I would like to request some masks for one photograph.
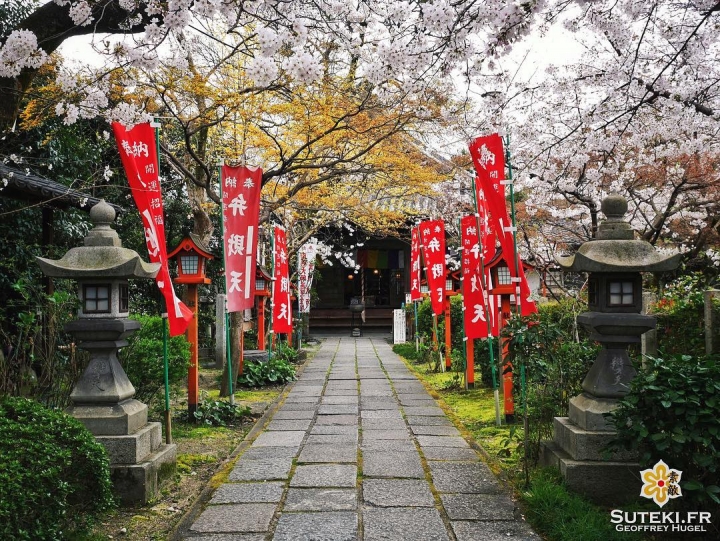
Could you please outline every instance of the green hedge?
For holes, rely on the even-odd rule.
[[[80,422],[62,412],[50,410],[33,401],[22,398],[4,398],[0,403],[0,539],[25,540],[45,540],[66,539],[69,533],[86,529],[97,515],[113,507],[108,459],[104,448]]]
[[[136,391],[135,398],[147,404],[164,386],[163,341],[163,319],[158,316],[133,315],[132,319],[139,321],[142,327],[128,338],[129,345],[120,350],[119,359],[128,377]],[[186,380],[190,357],[190,346],[184,335],[168,338],[169,378],[170,385]]]
[[[720,503],[720,361],[716,358],[692,358],[688,356],[676,356],[665,359],[651,358],[645,359],[645,368],[638,367],[638,374],[632,382],[630,392],[621,400],[619,408],[613,412],[612,417],[618,431],[618,438],[613,446],[639,451],[642,466],[652,467],[660,459],[664,460],[669,466],[682,472],[681,486],[683,490],[683,500],[691,505],[706,502]]]

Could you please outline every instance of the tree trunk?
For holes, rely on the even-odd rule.
[[[234,312],[230,314],[230,339],[231,345],[230,358],[227,363],[232,362],[233,386],[233,390],[235,390],[235,383],[240,372],[241,368],[241,334],[243,316],[243,312]],[[220,396],[225,397],[230,395],[229,389],[228,364],[226,364],[223,374],[220,393]]]

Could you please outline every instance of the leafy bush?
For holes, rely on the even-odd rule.
[[[285,360],[276,357],[272,357],[267,361],[253,361],[249,360],[245,362],[243,372],[237,379],[238,384],[251,387],[258,387],[273,384],[282,384],[295,380],[295,367]]]
[[[251,411],[249,407],[236,404],[231,404],[227,401],[215,399],[209,399],[206,392],[201,392],[200,401],[195,412],[193,412],[193,418],[190,420],[187,410],[183,411],[180,415],[181,420],[188,422],[198,422],[210,426],[224,426],[241,421],[243,417],[248,417]]]
[[[684,354],[699,356],[705,354],[704,313],[704,297],[703,293],[708,287],[702,274],[691,274],[679,278],[667,285],[657,303],[652,309],[652,313],[657,319],[657,326],[658,348],[665,356]]]
[[[6,330],[0,325],[0,345],[7,349],[7,359],[0,352],[0,395],[24,396],[34,398],[49,407],[66,408],[69,404],[69,396],[73,386],[87,364],[87,355],[70,346],[71,337],[62,331],[63,325],[75,317],[78,301],[77,294],[59,288],[68,284],[58,281],[58,289],[49,296],[42,289],[40,280],[36,283],[23,278],[12,284],[12,292],[19,299],[8,303],[12,306],[0,307],[0,322],[11,322],[12,330]]]
[[[536,459],[540,441],[552,438],[553,417],[567,415],[569,399],[582,391],[581,384],[597,354],[598,346],[577,335],[575,317],[586,308],[571,298],[557,303],[540,305],[538,314],[526,318],[512,317],[503,333],[510,338],[509,349],[509,360],[513,366],[513,379],[517,413],[523,412],[523,393],[525,397],[530,430],[527,453],[530,458]],[[525,382],[523,386],[522,375],[523,366],[525,371]]]
[[[275,348],[274,355],[276,359],[283,360],[289,363],[296,364],[299,362],[299,351],[288,344],[284,342],[278,342]]]
[[[405,343],[394,344],[392,347],[393,352],[402,357],[411,361],[414,361],[418,359],[420,355],[420,351],[416,351],[416,347],[414,342],[407,342]]]
[[[684,501],[697,502],[712,500],[716,503],[720,503],[720,410],[720,361],[716,358],[693,358],[689,356],[675,356],[667,359],[647,358],[644,369],[640,368],[631,385],[630,392],[622,399],[618,408],[612,414],[612,419],[618,431],[618,438],[611,446],[639,451],[642,465],[651,467],[661,458],[672,467],[682,471],[681,487],[683,491]]]
[[[105,450],[79,421],[63,413],[47,409],[35,402],[24,398],[6,398],[0,402],[0,526],[0,538],[19,540],[53,540],[66,538],[70,531],[86,529],[96,516],[113,507],[108,459]]]
[[[164,385],[163,344],[163,319],[158,316],[137,315],[132,317],[141,323],[141,328],[128,338],[129,345],[120,351],[119,359],[128,377],[135,388],[136,392],[135,398],[143,402],[149,402]],[[190,358],[190,346],[184,335],[168,337],[168,348],[169,380],[171,385],[183,381],[187,376]]]

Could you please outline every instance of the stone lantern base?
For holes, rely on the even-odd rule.
[[[603,450],[616,435],[614,428],[605,419],[604,414],[611,411],[616,407],[617,399],[599,398],[584,393],[570,400],[569,417],[555,417],[554,422],[554,438],[552,442],[543,442],[540,451],[540,465],[558,468],[568,487],[573,491],[581,494],[593,502],[603,505],[614,505],[621,504],[638,495],[641,487],[640,472],[641,468],[634,454],[623,452],[609,454]]]
[[[78,346],[90,352],[90,362],[71,394],[72,404],[66,412],[79,420],[105,448],[108,454],[114,493],[123,505],[144,504],[154,498],[163,482],[174,475],[177,449],[175,444],[163,444],[160,422],[148,422],[148,406],[133,398],[135,391],[117,358],[117,350],[127,345],[125,337],[140,326],[137,322],[125,319],[107,320],[98,319],[93,321],[79,320],[67,324],[66,329],[82,340]],[[98,335],[104,340],[90,340]]]
[[[175,472],[177,449],[176,444],[163,444],[161,422],[147,422],[147,405],[133,399],[129,399],[113,405],[87,404],[76,404],[70,407],[67,412],[80,420],[105,448],[108,453],[113,491],[123,505],[145,504],[154,498],[165,481],[172,479]],[[118,429],[125,426],[123,433]]]

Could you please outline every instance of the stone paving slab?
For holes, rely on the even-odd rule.
[[[484,541],[541,541],[541,537],[534,533],[526,523],[519,521],[460,521],[456,522],[452,522],[452,528],[458,541],[476,541],[481,538]]]
[[[338,444],[308,444],[304,446],[298,458],[298,463],[356,463],[358,451],[357,446],[354,442],[352,445]]]
[[[358,417],[355,415],[318,415],[315,421],[316,426],[319,425],[358,425]]]
[[[407,415],[406,419],[408,423],[412,426],[453,426],[450,420],[446,417],[424,416],[419,416]]]
[[[310,404],[317,403],[318,399],[322,392],[322,387],[319,388],[315,386],[308,386],[304,387],[300,387],[291,394],[286,397],[286,402],[293,403],[308,403]]]
[[[283,411],[289,411],[302,410],[315,411],[318,407],[315,402],[294,402],[296,401],[288,402],[286,401],[282,407]]]
[[[229,533],[236,532],[241,533],[264,532],[269,531],[269,526],[277,506],[275,503],[249,503],[245,504],[216,505],[208,506],[191,527],[191,531],[205,533]]]
[[[357,483],[357,467],[354,465],[332,464],[313,464],[311,465],[298,465],[290,483],[290,487],[301,487],[322,488],[326,487],[351,488],[355,488]]]
[[[313,410],[297,410],[293,411],[289,410],[282,410],[275,413],[273,417],[274,420],[306,419],[313,419],[317,413]]]
[[[284,511],[354,511],[357,507],[357,494],[355,489],[311,488],[290,488],[285,501]]]
[[[450,539],[440,515],[436,509],[411,507],[397,507],[393,508],[366,509],[363,514],[364,534],[364,541],[446,541]]]
[[[358,532],[358,515],[353,512],[321,512],[319,513],[289,513],[281,515],[272,541],[356,541]]]
[[[363,423],[363,441],[367,442],[371,440],[402,440],[409,439],[410,435],[406,428],[401,428],[384,430],[366,429]]]
[[[435,503],[428,482],[424,480],[406,479],[365,479],[362,484],[363,490],[363,501],[374,506],[383,507],[396,507],[400,506],[413,507],[433,507]]]
[[[438,407],[437,403],[434,399],[430,398],[424,399],[404,399],[399,397],[400,404],[404,407]],[[400,395],[403,396],[419,396],[417,395]]]
[[[364,419],[403,419],[398,408],[394,410],[365,410],[361,411],[361,417]]]
[[[407,439],[397,440],[362,440],[361,449],[364,453],[371,451],[384,452],[400,452],[417,453],[415,443],[408,437]]]
[[[358,415],[358,405],[334,404],[330,404],[328,405],[321,405],[318,409],[318,413],[322,415]]]
[[[416,425],[412,427],[412,431],[415,435],[436,436],[454,436],[461,437],[460,433],[454,426],[436,425]]]
[[[283,480],[288,479],[292,465],[292,458],[281,457],[283,458],[250,460],[239,460],[229,475],[229,481],[254,481],[277,480]]]
[[[253,447],[299,447],[306,435],[305,431],[273,431],[261,433],[253,443]]]
[[[362,426],[363,430],[406,430],[407,426],[405,422],[402,418],[398,419],[372,419],[362,418]]]
[[[421,407],[407,406],[403,408],[403,409],[406,416],[426,416],[447,418],[446,415],[442,409],[436,406],[423,406]]]
[[[310,435],[338,435],[342,434],[349,435],[357,435],[358,431],[358,425],[321,425],[315,424],[310,431]]]
[[[360,408],[363,410],[378,410],[391,409],[398,410],[398,404],[396,400],[392,398],[364,397],[360,401]]]
[[[321,400],[321,405],[326,405],[335,404],[339,405],[344,404],[358,405],[358,395],[351,395],[349,396],[324,396]]]
[[[472,448],[446,447],[426,447],[422,449],[424,455],[427,460],[460,461],[469,461],[478,460],[478,455]]]
[[[465,462],[447,462],[429,461],[428,463],[436,490],[441,493],[464,493],[487,494],[497,494],[501,492],[498,482],[485,464]]]
[[[287,458],[291,460],[297,453],[297,449],[290,447],[250,447],[244,452],[240,458],[240,461],[253,460],[263,460],[279,458]]]
[[[281,501],[285,485],[283,482],[258,482],[256,483],[227,483],[220,486],[215,493],[209,503],[214,504],[245,503],[276,503]]]
[[[341,434],[312,434],[307,437],[306,445],[329,444],[340,445],[344,445],[348,444],[357,445],[358,436],[357,431]]]
[[[312,423],[312,419],[295,419],[291,420],[274,420],[269,423],[266,428],[267,431],[307,431]]]
[[[424,478],[425,474],[420,461],[419,455],[415,451],[409,452],[387,451],[368,450],[363,452],[363,476],[368,477],[407,478]]]
[[[466,448],[470,446],[465,439],[460,436],[446,436],[424,435],[418,435],[417,439],[421,447],[425,448],[428,447],[451,447]]]
[[[515,506],[510,497],[500,497],[495,494],[441,494],[440,496],[443,506],[451,520],[505,520],[509,521],[514,520],[514,512]]]

